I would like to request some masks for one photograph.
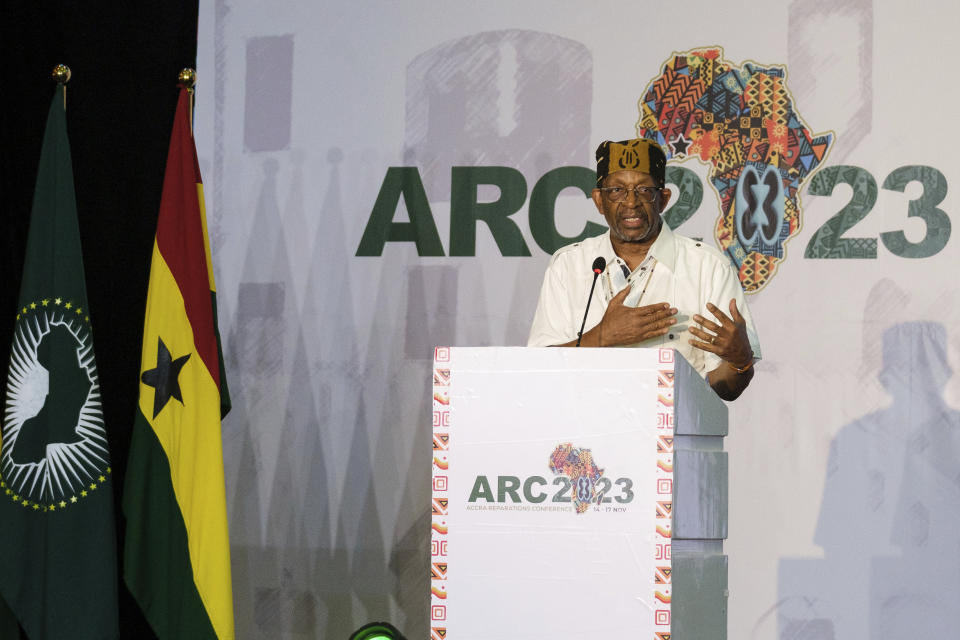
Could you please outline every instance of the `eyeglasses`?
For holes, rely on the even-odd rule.
[[[617,186],[611,187],[601,187],[600,190],[605,193],[608,199],[613,202],[621,202],[625,200],[630,192],[633,192],[635,197],[639,201],[648,202],[654,202],[657,196],[661,191],[660,187],[638,186],[630,188]]]

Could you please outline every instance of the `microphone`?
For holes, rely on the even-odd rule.
[[[590,304],[592,300],[592,294],[594,290],[598,276],[602,273],[606,266],[606,261],[604,257],[600,256],[595,259],[592,265],[593,279],[583,319],[577,340],[576,347],[580,346],[582,336]]]

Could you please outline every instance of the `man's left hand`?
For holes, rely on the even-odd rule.
[[[753,354],[746,328],[746,322],[738,311],[735,299],[731,299],[729,305],[730,314],[729,316],[713,304],[707,303],[707,309],[719,322],[714,322],[698,314],[693,315],[693,320],[703,328],[691,326],[688,331],[700,340],[689,340],[692,346],[713,353],[737,369],[748,367],[753,362]]]

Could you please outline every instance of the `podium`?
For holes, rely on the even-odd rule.
[[[434,358],[430,637],[444,640],[518,638],[530,639],[633,637],[660,640],[726,640],[727,559],[722,550],[727,531],[728,465],[722,442],[727,432],[727,407],[680,355],[669,349],[464,348],[437,347]]]

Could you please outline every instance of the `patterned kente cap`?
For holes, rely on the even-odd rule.
[[[638,138],[619,142],[607,141],[602,142],[596,150],[597,172],[597,186],[601,185],[603,179],[612,173],[623,170],[631,170],[650,174],[660,185],[665,184],[665,175],[666,159],[664,151],[657,143],[648,139]]]

